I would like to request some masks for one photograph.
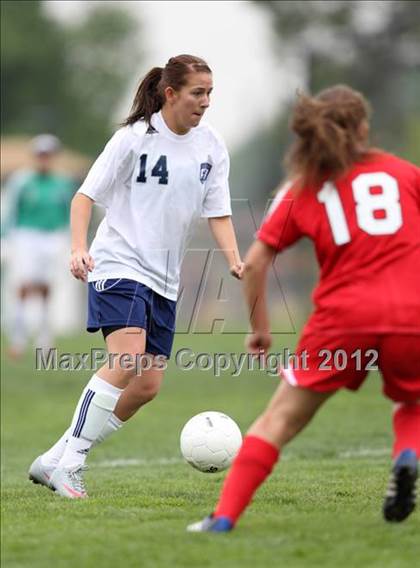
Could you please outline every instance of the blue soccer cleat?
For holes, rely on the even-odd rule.
[[[416,498],[416,481],[418,473],[416,453],[412,450],[407,449],[401,452],[397,458],[393,467],[391,477],[385,499],[383,508],[383,512],[385,520],[391,522],[400,522],[407,518],[415,508]]]
[[[230,532],[233,528],[233,523],[226,517],[214,517],[213,515],[209,515],[201,521],[191,524],[187,526],[187,532]]]

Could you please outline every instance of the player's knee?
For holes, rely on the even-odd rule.
[[[156,383],[141,384],[141,377],[138,381],[137,388],[133,392],[133,397],[139,406],[146,404],[152,401],[156,397],[159,392],[160,388],[160,384]]]
[[[116,366],[115,366],[113,370],[117,373],[121,383],[124,383],[126,386],[130,381],[136,374],[136,372],[135,368],[129,368],[122,366],[118,365]]]
[[[141,355],[134,351],[132,352],[128,351],[122,354],[111,355],[109,360],[109,364],[112,370],[118,373],[119,376],[127,382],[131,381],[134,377],[138,376],[140,369],[141,371],[140,361]]]

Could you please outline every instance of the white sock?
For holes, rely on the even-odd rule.
[[[71,434],[68,439],[64,453],[59,462],[59,467],[83,465],[87,455],[94,441],[98,438],[114,409],[123,390],[116,387],[105,381],[96,375],[93,376],[83,391],[78,403],[71,425]]]
[[[113,412],[111,414],[99,435],[93,442],[92,447],[96,446],[101,443],[111,435],[118,430],[124,425],[124,421],[120,420]]]
[[[41,463],[46,466],[56,467],[60,460],[63,455],[66,448],[67,441],[71,433],[71,429],[69,427],[65,432],[54,445],[41,456]]]
[[[63,455],[66,448],[67,442],[71,434],[71,428],[69,428],[54,445],[41,456],[41,461],[44,466],[56,467]],[[99,435],[93,442],[91,447],[95,447],[101,443],[111,435],[122,427],[125,422],[121,420],[112,412]]]

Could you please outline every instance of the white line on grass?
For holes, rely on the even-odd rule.
[[[338,453],[338,457],[341,458],[347,459],[363,457],[373,457],[390,456],[391,452],[390,448],[357,448],[359,449],[344,451]]]
[[[93,462],[92,465],[96,467],[105,468],[125,467],[144,466],[154,466],[152,465],[163,466],[172,465],[182,463],[185,461],[180,458],[165,458],[161,458],[151,459],[125,459],[105,460],[97,462]]]
[[[170,466],[186,462],[182,458],[172,457],[173,458],[163,457],[151,459],[142,458],[138,459],[134,458],[126,458],[93,462],[91,466],[102,468],[135,467],[166,466]],[[390,448],[360,448],[356,449],[343,451],[337,453],[337,459],[346,459],[361,458],[365,457],[370,458],[375,458],[385,456],[390,456]],[[291,453],[283,457],[286,459],[299,459]]]

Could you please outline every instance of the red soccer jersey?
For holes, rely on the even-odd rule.
[[[313,240],[320,269],[320,281],[313,294],[315,310],[308,323],[308,329],[319,329],[345,333],[420,333],[420,169],[412,164],[387,153],[378,151],[371,154],[369,158],[354,165],[348,173],[333,183],[328,181],[319,188],[308,188],[294,195],[292,185],[280,191],[258,233],[258,239],[281,251],[305,235]]]

